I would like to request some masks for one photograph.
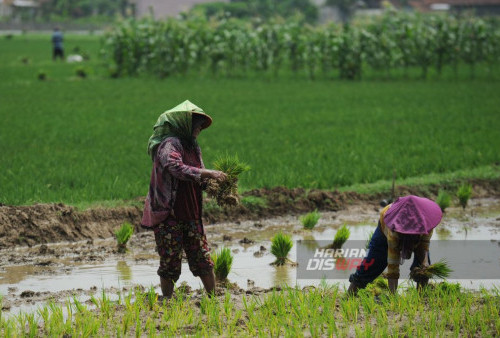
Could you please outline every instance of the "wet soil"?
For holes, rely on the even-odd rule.
[[[0,206],[0,272],[4,277],[2,284],[14,285],[29,275],[43,277],[69,273],[77,267],[127,259],[138,265],[157,260],[153,232],[144,230],[139,225],[142,210],[138,207],[128,207],[79,211],[73,207],[61,204],[38,204],[31,206]],[[358,224],[364,222],[373,223],[380,209],[379,203],[381,199],[388,198],[388,194],[367,195],[314,190],[276,188],[249,191],[245,195],[264,198],[267,202],[266,207],[258,206],[250,208],[242,205],[231,209],[205,209],[205,224],[211,248],[223,245],[238,245],[243,248],[254,247],[253,257],[269,256],[269,246],[262,245],[278,228],[297,222],[297,215],[316,209],[323,212],[318,228],[322,231],[321,223],[336,227],[346,223]],[[115,295],[130,290],[135,287],[144,288],[141,284],[128,283],[125,287],[102,287],[97,279],[90,288],[73,288],[69,290],[49,291],[38,291],[34,289],[20,289],[15,286],[9,287],[7,294],[3,294],[2,310],[33,308],[35,304],[45,303],[54,300],[63,303],[73,295],[88,300],[90,296],[104,292]],[[474,186],[474,203],[476,210],[482,206],[500,205],[500,180],[472,182]],[[128,243],[129,251],[126,255],[118,252],[113,235],[115,230],[125,221],[134,224],[137,231]],[[418,188],[398,187],[397,195],[414,194],[434,198],[440,187],[429,186]],[[253,281],[248,280],[247,290],[235,285],[231,290],[232,294],[263,294],[273,289],[256,287]],[[500,230],[500,217],[492,219],[492,227]],[[307,238],[305,234],[295,227],[291,235]],[[452,212],[461,213],[460,209],[455,207]],[[122,274],[127,275],[127,263]],[[201,296],[202,290],[192,291]],[[224,288],[220,287],[218,292],[223,294]]]
[[[142,207],[133,206],[114,208],[97,208],[83,211],[79,211],[74,207],[62,204],[37,204],[29,206],[9,206],[0,204],[0,249],[21,246],[33,246],[39,244],[66,241],[92,240],[113,237],[115,229],[125,222],[129,222],[135,226],[136,233],[144,231],[140,226]],[[270,189],[257,189],[246,192],[242,196],[252,196],[261,198],[266,201],[265,205],[248,205],[241,204],[235,207],[229,208],[207,207],[215,203],[206,203],[203,215],[205,225],[227,221],[234,222],[263,219],[285,215],[296,215],[317,209],[321,211],[336,211],[341,210],[352,204],[362,202],[371,207],[377,206],[381,200],[390,198],[390,192],[374,194],[361,194],[353,192],[344,192],[320,190],[308,190],[300,188],[291,189],[278,187]],[[435,198],[440,188],[454,188],[459,184],[455,182],[448,186],[436,185],[410,187],[398,186],[395,193],[398,196],[413,194],[426,197]],[[473,186],[474,197],[500,197],[500,179],[495,180],[477,180],[470,182]],[[142,205],[144,199],[138,197],[137,201]]]

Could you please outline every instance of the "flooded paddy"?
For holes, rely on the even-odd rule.
[[[5,249],[0,252],[0,293],[3,297],[3,314],[14,314],[20,311],[30,311],[51,300],[63,303],[74,295],[81,301],[88,301],[91,295],[98,295],[104,292],[115,297],[120,292],[126,292],[138,285],[147,288],[153,285],[160,294],[159,279],[156,273],[158,263],[152,231],[134,234],[128,245],[130,251],[124,255],[116,252],[116,244],[113,238],[67,243],[60,243]],[[318,285],[322,279],[304,279],[297,275],[298,267],[287,265],[279,267],[273,266],[274,257],[270,252],[270,239],[279,231],[292,235],[295,244],[289,258],[297,262],[297,247],[307,244],[312,251],[321,246],[324,241],[332,241],[338,228],[346,224],[351,232],[350,241],[366,242],[371,232],[375,230],[380,208],[357,203],[340,212],[324,212],[314,230],[304,230],[297,216],[287,216],[270,219],[206,225],[207,238],[213,250],[224,246],[230,248],[234,255],[233,267],[228,279],[239,287],[241,292],[282,285],[301,286]],[[483,279],[479,278],[485,270],[500,271],[500,200],[489,198],[472,200],[466,211],[459,208],[450,208],[436,230],[431,243],[431,260],[435,261],[445,257],[453,269],[460,271],[460,263],[468,268],[477,264],[479,271],[477,277],[464,278],[460,275],[450,281],[457,281],[467,288],[477,289],[481,287],[494,288],[500,285],[500,279],[496,279],[494,274]],[[462,243],[464,252],[476,250],[457,260],[443,255],[439,250],[447,242]],[[192,276],[186,261],[182,265],[183,272],[177,284],[186,284],[195,289],[201,288],[200,280]],[[351,271],[347,270],[324,276],[327,283],[345,286]],[[403,265],[401,272],[402,280],[408,276],[411,259]],[[489,251],[487,257],[477,251],[477,245]]]

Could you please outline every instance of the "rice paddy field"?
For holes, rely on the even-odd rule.
[[[500,176],[500,74],[490,67],[477,66],[473,79],[464,65],[457,74],[446,68],[441,76],[430,72],[426,81],[420,78],[420,69],[411,69],[408,77],[394,72],[392,79],[365,71],[362,82],[320,76],[313,80],[297,74],[268,75],[252,74],[246,77],[212,76],[209,71],[163,78],[144,76],[113,79],[100,56],[100,35],[65,34],[65,55],[80,54],[89,58],[82,63],[52,62],[50,34],[30,33],[0,36],[0,208],[58,202],[80,207],[129,203],[147,192],[152,164],[145,147],[158,115],[187,99],[204,109],[215,121],[199,138],[205,164],[209,168],[220,155],[236,155],[252,168],[239,179],[240,192],[257,188],[284,186],[370,193],[390,190],[394,173],[399,185],[421,185],[468,181],[474,179],[498,180]],[[500,334],[499,288],[491,281],[488,288],[467,289],[462,283],[434,282],[420,293],[412,282],[404,281],[395,296],[382,285],[372,285],[355,297],[346,295],[344,285],[322,281],[316,285],[288,286],[286,277],[296,274],[293,266],[272,267],[269,240],[282,229],[295,240],[333,240],[333,231],[347,224],[358,240],[365,240],[363,224],[372,230],[379,211],[365,205],[343,211],[355,221],[344,220],[339,214],[317,216],[308,230],[303,219],[288,215],[288,220],[207,226],[210,243],[232,248],[236,272],[229,273],[229,280],[263,279],[269,282],[265,289],[231,284],[219,286],[214,297],[184,285],[177,288],[170,302],[158,297],[157,258],[151,233],[132,234],[132,251],[125,254],[114,252],[110,240],[46,244],[29,247],[0,248],[0,334],[7,337],[68,336],[314,336],[390,337],[395,336],[496,336]],[[451,206],[438,237],[466,240],[500,241],[498,198],[474,199],[466,210]],[[112,286],[99,285],[97,270],[107,270],[112,265]],[[60,219],[78,219],[78,215],[59,206]],[[240,238],[251,234],[256,242],[242,245]],[[183,276],[189,273],[184,263]]]
[[[240,186],[243,190],[275,186],[362,190],[381,182],[390,182],[395,170],[400,184],[420,179],[434,181],[478,177],[498,177],[500,117],[498,93],[500,88],[498,73],[478,68],[474,79],[470,79],[468,69],[464,66],[458,76],[445,72],[440,78],[431,73],[428,80],[419,80],[419,70],[408,78],[380,79],[374,74],[361,81],[342,81],[334,79],[316,79],[291,75],[278,78],[257,75],[246,78],[212,77],[204,73],[173,77],[162,80],[147,77],[111,79],[99,58],[99,36],[67,34],[65,44],[66,56],[77,52],[90,57],[83,63],[52,62],[49,35],[28,34],[0,38],[0,117],[0,151],[2,158],[0,165],[0,203],[17,205],[38,202],[62,202],[70,204],[129,199],[146,194],[151,164],[146,151],[146,145],[157,117],[164,111],[188,98],[214,117],[214,123],[199,139],[208,168],[220,154],[236,154],[253,169],[241,176]],[[75,74],[81,67],[87,76],[83,79]],[[40,72],[47,74],[47,81],[37,79]]]

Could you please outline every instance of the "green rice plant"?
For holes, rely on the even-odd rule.
[[[451,195],[449,195],[446,191],[442,190],[440,190],[436,199],[436,203],[438,204],[441,209],[441,210],[444,214],[446,208],[450,206],[451,204]]]
[[[214,263],[214,272],[217,280],[222,281],[226,281],[229,273],[231,269],[233,261],[233,256],[229,248],[223,247],[219,251],[212,253],[211,257]]]
[[[238,187],[238,176],[242,173],[249,170],[251,167],[240,161],[237,155],[232,156],[227,154],[219,157],[214,161],[214,168],[225,173],[227,177],[224,181],[220,182],[214,179],[208,179],[206,191],[209,196],[216,199],[218,206],[234,206],[239,204]]]
[[[341,248],[345,243],[348,239],[350,235],[350,231],[345,224],[336,232],[332,245],[330,246],[335,249]]]
[[[119,252],[123,253],[127,251],[127,246],[126,248],[127,243],[132,235],[134,230],[133,226],[130,223],[126,222],[122,224],[121,228],[120,228],[115,231],[115,235],[117,240],[117,244],[118,250]]]
[[[438,262],[424,267],[417,267],[413,269],[410,273],[410,278],[417,280],[421,278],[440,278],[444,279],[448,278],[453,270],[449,266],[445,259],[443,259]]]
[[[73,296],[73,302],[74,306],[78,313],[85,313],[87,309],[86,306],[81,303],[76,297],[77,296]]]
[[[276,258],[275,262],[272,264],[279,265],[284,265],[288,259],[287,257],[293,245],[293,241],[289,235],[286,235],[279,231],[272,239],[271,252]]]
[[[146,296],[148,308],[150,311],[154,309],[157,305],[158,296],[155,290],[154,286],[151,285],[148,291]]]
[[[302,216],[299,218],[302,224],[305,229],[313,229],[317,223],[321,216],[317,209],[312,212],[305,214],[307,215]]]
[[[470,198],[472,194],[472,186],[468,184],[462,184],[457,191],[457,196],[459,200],[459,202],[463,209],[465,209]]]

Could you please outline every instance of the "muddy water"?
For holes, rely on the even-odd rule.
[[[152,233],[135,235],[130,243],[130,252],[124,255],[115,253],[113,239],[101,240],[88,243],[62,243],[46,246],[49,248],[16,248],[13,257],[25,255],[23,259],[12,258],[0,268],[0,293],[4,298],[4,309],[12,314],[33,309],[52,297],[64,301],[74,294],[84,301],[92,294],[100,294],[103,290],[112,295],[121,290],[128,290],[137,284],[147,288],[153,285],[159,293],[159,283],[156,271],[158,265]],[[346,223],[351,232],[350,240],[366,241],[370,233],[375,230],[379,207],[363,205],[355,205],[346,210],[324,213],[314,230],[303,230],[297,215],[266,220],[206,225],[206,233],[213,249],[224,246],[231,248],[234,255],[233,266],[228,278],[244,290],[256,287],[266,288],[278,285],[318,285],[321,279],[297,279],[297,267],[289,265],[278,267],[271,265],[275,258],[270,252],[270,239],[279,231],[290,234],[296,243],[304,241],[313,246],[324,240],[332,241],[339,227]],[[495,199],[472,200],[470,207],[465,211],[458,208],[450,208],[433,237],[433,241],[465,240],[472,242],[479,240],[493,243],[500,241],[500,202]],[[476,280],[458,280],[467,288],[492,287],[500,284],[500,279]],[[182,263],[183,272],[178,283],[184,282],[194,288],[201,288],[201,282],[190,273],[187,263]],[[489,262],[492,269],[500,270],[500,246],[497,244],[498,252]],[[353,271],[346,271],[340,278],[326,281],[346,285],[348,276]],[[401,276],[405,276],[411,262],[406,262],[401,271]],[[297,261],[297,250],[291,249],[290,260]],[[78,249],[87,247],[87,251]]]

